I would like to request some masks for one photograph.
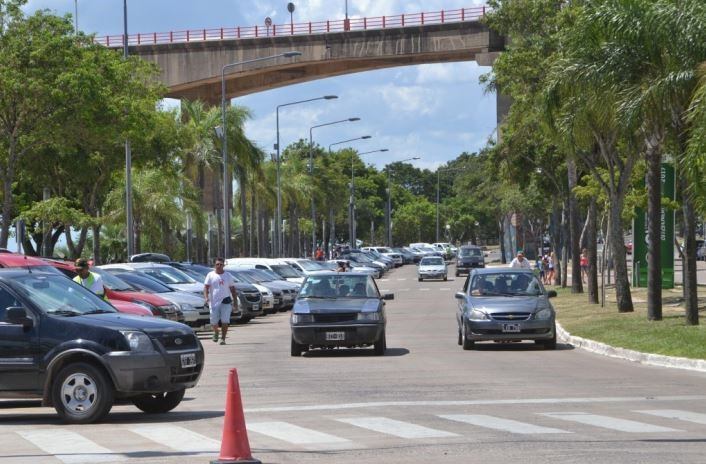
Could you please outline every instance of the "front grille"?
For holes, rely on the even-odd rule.
[[[348,322],[357,320],[357,313],[329,313],[325,314],[313,314],[314,322],[321,323],[344,322]]]
[[[261,297],[258,291],[258,293],[243,292],[243,294],[246,300],[252,303],[256,303],[260,302],[261,298]]]
[[[187,368],[171,367],[171,383],[176,384],[192,382],[196,381],[198,378],[202,368],[202,365],[197,365]]]
[[[500,321],[522,321],[527,320],[531,317],[531,313],[517,312],[510,312],[506,313],[493,313],[489,315],[495,320]]]
[[[197,347],[196,336],[189,334],[185,335],[179,334],[173,335],[163,335],[157,338],[160,344],[168,351],[175,350],[175,351],[187,349],[193,349]],[[181,341],[181,343],[177,343],[177,339]]]

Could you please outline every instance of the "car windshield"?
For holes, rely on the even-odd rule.
[[[205,273],[198,269],[193,267],[184,265],[174,266],[177,269],[186,274],[192,278],[197,281],[204,281],[207,275],[210,270]]]
[[[239,271],[238,273],[239,277],[241,275],[248,279],[250,283],[255,283],[268,282],[273,281],[271,277],[265,274],[261,273],[254,269],[250,269],[246,271]]]
[[[304,270],[311,271],[319,271],[325,269],[324,267],[313,261],[301,260],[302,261],[297,261],[297,264],[303,268]]]
[[[476,248],[461,248],[460,253],[460,257],[473,257],[482,256],[482,253],[480,249]]]
[[[27,275],[19,276],[12,279],[15,287],[19,292],[45,313],[64,316],[70,316],[94,313],[112,313],[117,312],[114,308],[92,292],[62,275],[54,275],[33,273]]]
[[[181,271],[170,267],[155,267],[151,268],[140,268],[140,271],[150,276],[155,278],[166,285],[195,283],[196,281]]]
[[[444,265],[444,260],[440,257],[429,257],[427,258],[423,258],[420,263],[420,265],[429,265],[434,266],[438,265],[440,266]]]
[[[379,298],[379,293],[375,285],[373,280],[370,276],[359,274],[349,274],[347,275],[334,275],[312,276],[308,277],[303,285],[299,295],[300,298]]]
[[[116,291],[135,291],[136,289],[128,283],[121,279],[102,269],[96,268],[95,267],[90,270],[94,272],[102,277],[104,284],[108,289]]]
[[[116,274],[117,277],[129,283],[139,290],[151,293],[162,293],[173,292],[174,290],[155,279],[144,274],[136,272],[126,272],[122,273]]]
[[[543,291],[541,285],[535,276],[529,273],[505,272],[504,273],[482,274],[475,275],[471,281],[470,292],[472,296],[539,296]]]
[[[274,265],[270,265],[271,269],[282,278],[298,278],[302,276],[292,267],[288,265],[280,264],[276,264]]]
[[[64,275],[63,273],[53,266],[49,265],[40,265],[36,266],[31,266],[31,270],[34,272],[35,271],[39,271],[52,274],[65,276]]]

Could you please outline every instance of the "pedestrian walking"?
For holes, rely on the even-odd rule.
[[[529,262],[525,257],[524,252],[521,250],[517,252],[516,258],[511,261],[510,267],[513,268],[527,269],[531,269],[531,266]]]
[[[556,255],[554,251],[552,251],[549,256],[548,259],[548,272],[549,270],[547,277],[548,284],[552,284],[554,282],[555,276],[555,271]]]
[[[208,273],[204,282],[204,296],[206,303],[210,308],[210,322],[214,330],[213,337],[213,342],[218,342],[219,338],[219,327],[221,339],[220,344],[224,346],[231,316],[233,304],[237,304],[237,293],[233,276],[224,270],[224,258],[218,257],[215,262],[214,270]]]
[[[587,249],[584,248],[581,253],[580,257],[580,261],[581,275],[582,283],[585,283],[588,277],[588,267],[589,265]]]

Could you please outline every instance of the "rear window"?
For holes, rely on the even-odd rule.
[[[475,257],[482,256],[482,251],[478,248],[461,248],[460,252],[460,256],[463,257]]]

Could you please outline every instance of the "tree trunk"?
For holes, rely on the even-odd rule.
[[[683,291],[685,303],[685,316],[687,325],[699,325],[697,276],[696,245],[695,237],[696,235],[696,215],[692,196],[688,188],[689,184],[686,175],[678,176],[682,199],[682,208],[684,219],[684,242],[683,279]]]
[[[98,265],[102,264],[102,260],[100,248],[100,235],[101,225],[97,224],[92,226],[92,233],[93,237],[92,244],[92,253],[93,257],[94,265]]]
[[[248,252],[247,256],[252,257],[254,250],[254,233],[253,228],[256,223],[256,213],[255,198],[255,194],[254,190],[251,190],[250,195],[250,220],[248,224]]]
[[[9,231],[12,224],[12,212],[13,206],[12,185],[13,175],[8,172],[7,176],[3,176],[3,196],[2,219],[0,230],[0,248],[8,248]],[[9,167],[7,171],[11,171]]]
[[[244,256],[247,248],[248,227],[247,200],[247,187],[245,175],[243,173],[238,180],[239,182],[241,218],[241,237],[240,256]]]
[[[598,268],[597,264],[598,260],[597,247],[597,207],[595,197],[592,197],[589,204],[586,226],[586,234],[588,257],[589,266],[588,271],[588,303],[599,304],[598,283]]]
[[[572,271],[572,285],[571,289],[572,293],[583,293],[582,276],[582,271],[580,266],[581,244],[580,245],[581,225],[578,204],[573,190],[577,184],[577,167],[574,159],[570,157],[567,160],[568,182],[568,187],[569,193],[568,198],[570,239],[571,249]]]
[[[507,264],[507,261],[505,255],[504,229],[503,228],[503,219],[501,216],[501,219],[497,222],[498,226],[498,235],[500,244],[501,262],[503,264]]]
[[[621,213],[623,204],[623,197],[618,193],[612,193],[610,200],[610,211],[609,232],[615,270],[615,282],[616,296],[618,311],[622,313],[634,311],[627,268],[626,253],[622,223]]]
[[[561,234],[562,227],[561,223],[562,219],[561,210],[561,206],[559,202],[555,200],[553,204],[550,229],[550,235],[552,250],[554,253],[554,271],[555,271],[553,284],[558,286],[561,285],[561,271],[563,268],[560,263],[563,248]]]
[[[564,201],[562,216],[562,254],[558,258],[561,262],[561,281],[560,283],[562,288],[566,288],[568,285],[568,260],[570,252],[570,246],[568,246],[570,242],[570,230],[568,217],[569,211],[568,205],[569,201],[567,196]]]

